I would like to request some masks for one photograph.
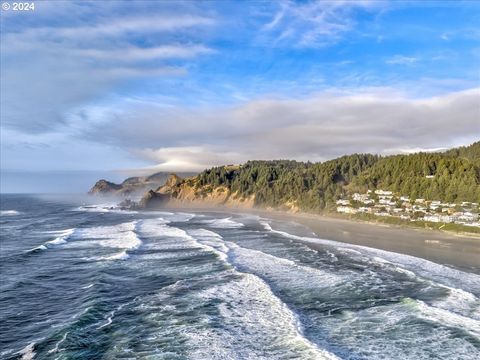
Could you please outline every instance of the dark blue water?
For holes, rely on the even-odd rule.
[[[480,359],[480,276],[413,257],[315,238],[309,230],[293,223],[284,223],[247,214],[184,212],[132,212],[118,210],[107,205],[83,206],[80,200],[36,196],[2,195],[0,229],[1,233],[0,358],[5,359],[454,359]]]

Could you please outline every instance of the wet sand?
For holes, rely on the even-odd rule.
[[[463,236],[434,230],[420,230],[397,226],[360,222],[317,215],[301,214],[292,214],[274,211],[256,212],[265,217],[283,221],[293,221],[308,227],[320,238],[370,247],[423,258],[440,264],[449,265],[462,270],[480,274],[480,237]],[[315,245],[307,244],[313,248]]]
[[[422,258],[439,264],[448,265],[464,271],[480,274],[480,237],[476,235],[468,236],[434,230],[428,230],[416,229],[400,226],[356,221],[320,215],[300,213],[295,214],[279,211],[255,209],[240,209],[225,207],[207,207],[199,205],[186,208],[172,207],[176,210],[221,212],[226,213],[247,213],[282,221],[292,221],[308,227],[319,238],[364,246]],[[306,243],[309,247],[316,248],[316,244]]]

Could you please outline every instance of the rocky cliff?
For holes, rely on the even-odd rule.
[[[164,185],[159,187],[154,191],[152,190],[145,193],[138,205],[143,208],[155,208],[165,206],[196,206],[201,207],[220,206],[224,206],[240,208],[252,208],[254,205],[254,196],[246,198],[233,193],[226,186],[211,186],[213,185],[200,186],[196,177],[190,177],[183,179],[175,174],[171,174]]]
[[[124,180],[120,185],[103,179],[96,182],[96,184],[87,192],[91,195],[114,196],[140,196],[146,192],[156,189],[165,183],[168,178],[168,173],[159,172],[147,177],[131,177]],[[184,175],[193,175],[188,173]]]

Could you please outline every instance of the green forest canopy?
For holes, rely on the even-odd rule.
[[[250,161],[240,166],[225,166],[215,167],[204,171],[197,176],[196,186],[225,186],[238,196],[247,197],[254,194],[256,206],[265,206],[280,207],[286,203],[293,202],[302,210],[317,211],[334,207],[335,201],[354,192],[379,189],[390,190],[413,199],[418,198],[458,203],[464,201],[480,202],[480,141],[469,146],[453,149],[443,153],[419,153],[407,155],[382,156],[367,154],[354,154],[321,163],[300,162],[287,160],[265,161]]]

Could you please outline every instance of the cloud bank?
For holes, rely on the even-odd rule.
[[[157,165],[158,170],[199,170],[209,166],[244,162],[250,159],[291,159],[321,161],[350,153],[363,152],[385,154],[442,148],[476,140],[480,133],[480,88],[424,99],[411,99],[398,95],[394,97],[388,89],[372,89],[367,93],[359,93],[355,95],[323,93],[300,100],[278,99],[255,100],[236,106],[204,109],[168,108],[153,104],[134,103],[119,111],[108,111],[103,113],[104,120],[101,125],[92,121],[91,126],[85,135],[93,141],[106,143],[128,149],[133,155]]]

